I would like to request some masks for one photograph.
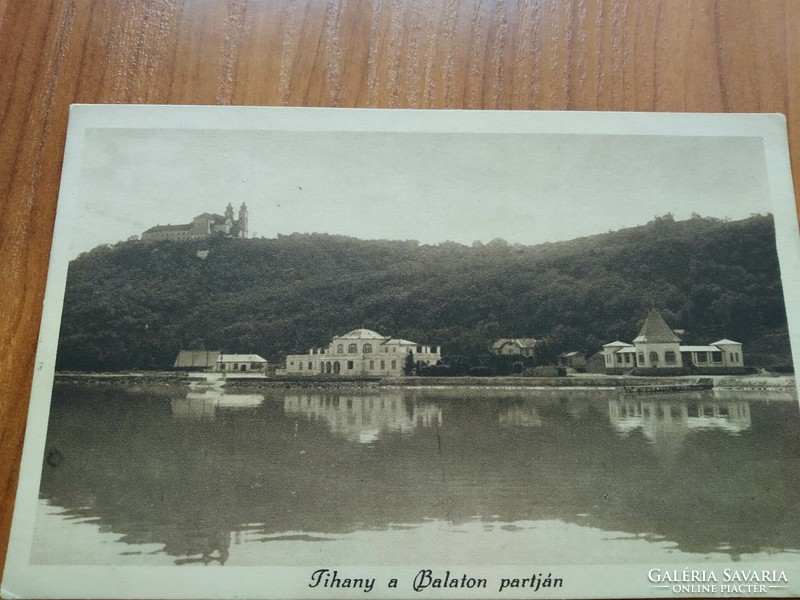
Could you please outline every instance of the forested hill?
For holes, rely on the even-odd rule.
[[[546,337],[548,355],[576,349],[594,353],[604,342],[633,339],[648,307],[659,307],[670,326],[686,330],[683,343],[708,343],[724,337],[743,342],[748,363],[775,364],[789,361],[788,334],[771,215],[730,222],[706,218],[675,221],[668,214],[643,226],[565,242],[532,246],[511,245],[501,240],[468,246],[452,243],[421,245],[412,241],[372,241],[318,234],[294,234],[271,239],[211,239],[180,242],[127,242],[95,248],[70,263],[58,357],[59,369],[110,370],[171,367],[179,349],[205,349],[258,354],[272,360],[327,344],[332,336],[362,326],[389,335],[442,346],[446,355],[484,354],[490,342],[502,337]]]

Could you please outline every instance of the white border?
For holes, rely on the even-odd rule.
[[[30,556],[68,262],[71,227],[77,208],[78,183],[86,129],[96,128],[134,128],[314,131],[470,132],[635,135],[757,137],[763,141],[790,334],[792,338],[796,371],[800,365],[800,242],[787,143],[785,117],[773,114],[673,114],[505,111],[424,111],[361,109],[168,106],[75,105],[71,108],[61,185],[19,483],[2,590],[3,597],[158,598],[314,598],[330,596],[324,590],[307,588],[309,575],[316,567],[227,567],[221,570],[201,567],[72,567],[30,565]],[[559,566],[525,569],[517,567],[461,567],[454,565],[446,569],[498,581],[502,577],[527,577],[530,570],[549,572],[564,579],[565,587],[553,594],[542,588],[534,595],[544,597],[672,597],[672,592],[653,588],[646,578],[646,566]],[[336,567],[341,572],[378,578],[376,586],[368,595],[357,589],[348,596],[338,589],[336,597],[524,597],[532,594],[527,590],[464,590],[412,592],[411,582],[418,569],[432,567],[421,565],[413,567]],[[770,595],[800,595],[800,560],[785,565],[789,588],[770,590]],[[715,569],[777,569],[779,565],[714,564]],[[386,589],[386,583],[392,576],[401,579],[398,589]]]

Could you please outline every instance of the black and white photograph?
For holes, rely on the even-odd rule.
[[[73,106],[71,116],[25,448],[3,589],[7,597],[408,598],[790,596],[800,593],[800,411],[795,372],[800,316],[800,247],[783,118],[775,115],[629,114],[115,106]]]

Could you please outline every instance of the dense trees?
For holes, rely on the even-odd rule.
[[[788,336],[771,215],[730,222],[700,217],[678,222],[666,215],[639,227],[570,241],[532,246],[511,245],[501,240],[469,247],[449,242],[432,246],[410,241],[372,241],[318,234],[294,234],[273,239],[222,239],[145,243],[132,240],[91,250],[70,263],[57,367],[67,369],[167,368],[180,348],[221,349],[228,352],[256,352],[271,360],[326,344],[333,335],[359,326],[424,343],[442,344],[445,354],[467,356],[485,353],[490,342],[501,337],[544,337],[548,356],[570,349],[593,353],[604,341],[633,338],[648,306],[660,307],[671,326],[686,330],[685,343],[706,343],[725,336],[745,343],[748,359],[769,363],[788,361]]]

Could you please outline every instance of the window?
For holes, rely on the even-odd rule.
[[[366,354],[367,353],[371,353],[373,352],[373,348],[371,344],[367,343],[363,346],[362,352]]]
[[[704,351],[700,352],[696,353],[698,363],[707,363],[708,361],[708,353]]]
[[[611,364],[611,360],[612,360],[610,355],[606,354],[605,357],[605,361],[607,365]]]
[[[655,364],[654,365],[658,363],[659,359],[657,352],[653,351],[652,350],[649,354],[649,359],[651,364]]]
[[[392,360],[391,363],[391,368],[392,370],[396,369],[396,360]]]
[[[337,347],[337,353],[342,354],[340,353],[344,353],[344,348],[343,344],[339,344]]]
[[[430,353],[435,354],[437,353],[437,346],[431,346],[430,349]]]
[[[310,360],[308,363],[308,370],[313,370],[313,364]]]
[[[734,360],[734,355],[733,353],[729,353],[729,357],[731,362],[734,362],[735,358]]]
[[[223,371],[226,369],[226,365],[223,363],[221,363],[220,366],[220,370]]]
[[[352,343],[348,345],[348,350],[347,350],[349,354],[354,354],[358,352],[357,345],[358,344]]]
[[[369,363],[369,368],[370,370],[374,370],[374,360],[370,360]]]
[[[630,354],[625,353],[625,362],[626,364],[630,364],[631,362],[631,358]]]
[[[665,363],[670,364],[675,364],[677,360],[676,353],[673,351],[666,351],[664,355]]]
[[[422,353],[423,350],[421,345],[417,345],[417,353]]]
[[[385,369],[385,362],[386,361],[382,360],[380,362],[380,369],[383,370]]]
[[[348,370],[352,370],[354,367],[354,362],[352,361],[347,361],[347,368]]]
[[[301,362],[299,362],[299,370],[303,370],[303,363]]]
[[[622,364],[623,360],[623,358],[622,354],[616,353],[617,363]]]
[[[644,353],[643,352],[639,352],[638,355],[638,361],[639,365],[644,365],[645,359]]]
[[[721,363],[723,359],[722,358],[722,352],[711,352],[711,358],[712,362],[717,363]]]

